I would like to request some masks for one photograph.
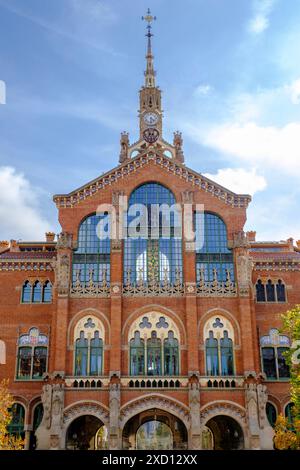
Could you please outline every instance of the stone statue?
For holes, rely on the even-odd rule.
[[[239,288],[240,289],[244,289],[248,290],[251,282],[252,268],[252,262],[250,258],[247,254],[243,253],[242,253],[238,255],[237,260],[237,277]]]
[[[252,383],[248,383],[250,384],[246,384],[245,392],[246,396],[246,406],[247,412],[250,431],[251,434],[256,436],[259,435],[258,412],[257,395],[256,384]]]
[[[42,399],[43,409],[44,410],[43,415],[43,419],[42,421],[46,428],[46,429],[50,429],[51,425],[51,418],[52,398],[52,389],[51,385],[47,384],[43,386],[43,390],[41,398]]]
[[[175,148],[175,160],[176,160],[181,163],[184,163],[184,156],[182,148],[183,144],[182,134],[178,131],[174,133],[174,135],[173,144]]]
[[[267,389],[266,385],[258,384],[257,387],[257,395],[258,399],[259,415],[260,427],[263,429],[267,423],[266,409],[266,405],[268,400],[268,396]]]
[[[58,293],[59,293],[63,294],[68,292],[69,288],[70,278],[70,261],[68,255],[65,254],[61,255],[58,252],[57,275],[57,285]]]
[[[121,147],[119,159],[119,163],[121,163],[121,164],[127,160],[128,158],[129,140],[129,134],[126,132],[122,132],[121,134],[120,145]]]
[[[62,232],[58,235],[57,244],[57,248],[72,248],[72,234],[71,234],[67,232]]]
[[[61,428],[62,424],[63,415],[64,401],[64,392],[63,385],[61,384],[55,384],[54,386],[53,384],[52,401],[52,428],[56,427]]]

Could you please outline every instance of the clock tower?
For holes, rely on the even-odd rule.
[[[183,143],[182,136],[179,131],[174,132],[173,145],[164,139],[162,133],[162,124],[163,112],[161,106],[161,90],[156,84],[156,73],[154,68],[151,38],[152,38],[152,24],[156,17],[152,15],[148,8],[146,16],[141,18],[147,22],[147,31],[146,35],[147,39],[146,68],[144,74],[145,78],[145,82],[140,90],[139,95],[140,106],[139,111],[139,127],[140,131],[139,140],[131,145],[129,139],[129,134],[125,131],[121,133],[119,163],[122,164],[147,149],[153,149],[163,155],[173,159],[179,163],[184,164]]]
[[[153,35],[151,31],[152,27],[151,26],[152,22],[157,18],[152,16],[149,8],[146,16],[142,18],[147,22],[147,32],[146,36],[148,40],[147,47],[146,61],[145,82],[144,86],[140,89],[140,107],[139,111],[140,127],[140,138],[149,142],[152,143],[162,138],[162,117],[163,115],[161,107],[161,90],[156,85],[155,79],[156,73],[154,69],[153,61],[154,57],[152,51],[151,39]]]

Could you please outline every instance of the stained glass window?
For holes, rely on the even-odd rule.
[[[175,283],[178,279],[182,282],[182,241],[179,235],[179,228],[181,225],[181,219],[179,213],[169,208],[176,203],[173,193],[162,185],[154,182],[142,185],[132,192],[129,201],[129,208],[127,218],[127,237],[124,242],[124,282],[130,282],[132,285],[138,282]],[[132,226],[136,227],[135,233],[130,232]],[[146,211],[142,210],[146,207]]]
[[[172,331],[168,331],[168,337],[164,341],[164,375],[168,375],[170,376],[174,375],[178,375],[179,371],[179,356],[178,339],[174,338],[174,334]]]
[[[221,357],[221,374],[222,376],[233,375],[233,344],[232,340],[228,337],[228,332],[224,330],[224,337],[220,339]]]
[[[276,379],[285,379],[290,377],[290,372],[289,367],[286,361],[285,352],[289,350],[290,342],[289,338],[287,336],[279,334],[279,331],[275,328],[271,328],[269,334],[261,337],[260,342],[262,354],[262,364],[263,370],[268,379],[278,380]]]
[[[209,337],[206,341],[206,363],[207,375],[212,376],[220,375],[219,374],[219,361],[218,344],[218,340],[214,338],[214,334],[212,330],[209,333]]]
[[[231,280],[234,280],[234,274],[233,253],[228,247],[227,233],[226,226],[222,219],[218,216],[209,212],[201,213],[196,212],[194,216],[196,239],[196,259],[197,281],[199,282],[202,271],[205,281],[212,281],[214,270],[217,272],[217,277],[219,281],[226,281],[226,269],[230,274]]]
[[[99,338],[99,332],[95,330],[94,336],[95,337],[91,339],[90,344],[90,375],[101,375],[102,371],[102,366],[103,346],[103,342],[101,338]]]
[[[76,340],[75,345],[75,376],[98,376],[102,374],[103,368],[103,340],[100,338],[99,331],[94,331],[94,336],[89,339],[86,336],[85,331],[80,331],[79,336]],[[88,326],[85,328],[89,328],[89,324]]]
[[[20,336],[18,343],[19,345],[18,349],[17,368],[17,379],[26,380],[43,380],[43,375],[47,369],[47,352],[48,340],[47,336],[40,334],[38,328],[31,328],[28,334]]]
[[[88,354],[88,341],[84,336],[84,331],[80,331],[80,337],[76,341],[75,365],[75,375],[80,376],[87,376]]]
[[[130,340],[130,374],[134,376],[144,375],[145,367],[145,360],[144,353],[145,355],[144,344],[144,340],[140,338],[140,332],[136,331],[134,335],[134,338]]]
[[[75,283],[78,275],[82,284],[88,283],[91,275],[94,283],[101,283],[105,279],[109,284],[110,278],[110,216],[106,213],[102,214],[92,215],[86,218],[80,225],[78,235],[78,246],[73,255],[73,283]]]
[[[147,374],[151,376],[160,375],[161,375],[161,359],[162,361],[161,352],[161,341],[158,337],[157,339],[157,334],[154,330],[151,335],[151,338],[147,340]]]

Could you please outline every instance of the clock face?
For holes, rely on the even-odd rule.
[[[152,112],[149,112],[145,114],[143,118],[144,122],[149,126],[154,126],[158,122],[158,118],[159,119],[157,114]]]

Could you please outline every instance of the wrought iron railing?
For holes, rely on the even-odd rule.
[[[197,295],[204,297],[212,297],[217,296],[224,297],[233,297],[237,295],[237,288],[236,283],[231,280],[230,270],[226,270],[226,280],[221,282],[218,278],[218,273],[216,269],[213,269],[213,279],[209,280],[205,279],[205,273],[204,268],[200,268],[198,272]]]
[[[79,268],[76,272],[76,278],[71,287],[70,292],[72,296],[77,297],[96,297],[101,296],[105,297],[109,296],[110,292],[110,284],[107,278],[107,270],[103,268],[102,275],[102,281],[94,281],[93,273],[94,275],[93,269],[89,269],[89,277],[88,281],[81,281],[81,271]]]
[[[168,269],[164,269],[164,278],[161,280],[159,280],[154,277],[150,277],[150,279],[145,279],[144,273],[142,268],[140,267],[137,281],[132,282],[131,276],[132,274],[132,270],[127,268],[126,273],[126,277],[125,282],[123,288],[123,295],[126,296],[182,296],[184,293],[184,285],[182,281],[182,274],[180,269],[178,268],[175,269],[175,277],[173,281],[170,278],[170,273]]]

